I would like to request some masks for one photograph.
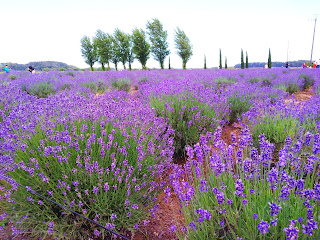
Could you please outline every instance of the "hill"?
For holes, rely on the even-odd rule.
[[[10,63],[1,63],[2,66],[7,65],[13,70],[19,71],[23,71],[27,69],[30,66],[34,67],[37,71],[38,70],[42,71],[44,68],[55,69],[63,68],[68,69],[73,69],[77,68],[77,67],[60,62],[52,61],[39,61],[37,62],[30,62],[26,64]]]
[[[310,61],[308,60],[297,60],[295,61],[289,61],[290,68],[291,67],[302,67],[303,63],[306,63]],[[253,63],[249,63],[249,68],[263,68],[267,62],[251,62]],[[286,63],[287,62],[272,62],[272,67],[285,67]],[[237,68],[241,68],[241,64],[237,64],[233,67]]]

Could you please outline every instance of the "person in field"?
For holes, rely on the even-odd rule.
[[[301,67],[306,68],[306,63],[303,63],[303,66]]]
[[[31,66],[29,66],[27,70],[31,73],[34,74],[35,72],[35,68],[34,68]]]
[[[9,73],[10,69],[7,64],[6,66],[5,64],[4,71],[7,73]]]

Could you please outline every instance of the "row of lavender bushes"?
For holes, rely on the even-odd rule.
[[[2,186],[2,198],[5,202],[6,211],[1,218],[14,223],[13,231],[16,233],[32,231],[35,236],[53,235],[68,238],[102,236],[106,233],[66,212],[36,198],[31,191],[35,190],[120,232],[128,230],[134,232],[138,225],[146,223],[149,215],[154,215],[159,202],[156,197],[169,183],[164,174],[172,165],[172,155],[185,154],[185,146],[191,146],[197,142],[201,134],[210,140],[210,133],[227,123],[241,120],[251,128],[254,146],[263,157],[264,148],[257,144],[260,134],[264,131],[267,140],[274,131],[272,126],[259,133],[261,119],[268,115],[271,120],[261,122],[271,123],[277,115],[281,121],[292,114],[292,121],[305,129],[312,123],[309,131],[316,129],[317,113],[312,108],[299,115],[295,103],[286,108],[282,99],[288,96],[285,89],[278,86],[282,85],[289,86],[292,81],[301,91],[307,84],[306,76],[313,80],[310,85],[318,86],[319,74],[309,70],[286,71],[276,69],[271,71],[246,70],[224,71],[201,70],[183,71],[144,71],[99,73],[79,72],[51,72],[32,75],[21,73],[2,74],[0,78],[1,84],[1,149],[1,168],[7,175],[32,187],[28,191],[18,188],[12,181]],[[280,123],[283,132],[276,130],[276,134],[286,137],[290,135],[295,143],[298,134],[288,134],[287,125]],[[125,92],[134,86],[139,91],[138,100]],[[41,95],[41,84],[50,85],[54,91]],[[231,171],[227,173],[236,177],[235,168],[240,170],[229,162]],[[221,236],[232,236],[236,233],[221,234],[222,229],[213,232]],[[197,188],[196,174],[189,187]],[[222,144],[217,136],[212,144]],[[192,231],[187,230],[188,238],[193,239]],[[80,232],[74,231],[75,227],[84,229]],[[221,151],[216,156],[224,156]],[[180,237],[186,232],[178,232]],[[105,93],[98,97],[96,93]],[[204,179],[211,184],[211,179]],[[274,157],[267,156],[274,161]]]

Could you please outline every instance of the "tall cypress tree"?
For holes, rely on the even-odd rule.
[[[170,58],[169,56],[169,64],[168,68],[171,69]]]
[[[221,49],[219,49],[220,53],[220,58],[219,65],[219,69],[222,69],[222,62]]]
[[[207,69],[206,62],[206,56],[204,54],[204,69]]]
[[[227,69],[227,57],[225,57],[225,69]]]
[[[241,48],[241,69],[244,69],[244,60],[243,55],[243,51]]]
[[[246,51],[246,68],[249,68],[248,61],[248,55]]]
[[[269,51],[268,62],[268,68],[271,68],[272,67],[271,54],[270,48],[269,47]]]

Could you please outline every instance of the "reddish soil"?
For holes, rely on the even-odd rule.
[[[173,240],[177,239],[174,234],[170,229],[171,225],[179,226],[183,226],[184,219],[182,215],[179,211],[180,207],[180,202],[178,198],[175,194],[171,194],[173,195],[168,199],[167,203],[161,201],[158,209],[156,213],[154,218],[149,219],[150,222],[145,226],[141,226],[138,230],[133,237],[134,240],[143,240],[147,239],[158,240],[162,239]],[[165,195],[164,193],[160,197],[161,200]]]
[[[313,95],[315,94],[312,88],[313,87],[309,87],[311,88],[305,89],[302,91],[298,92],[294,94],[294,98],[299,102],[303,102],[312,98]]]
[[[295,103],[297,104],[303,102],[304,102],[312,98],[313,95],[315,95],[315,92],[314,92],[312,87],[311,87],[307,89],[305,89],[302,91],[294,93],[294,98],[296,101]],[[288,104],[292,102],[292,100],[290,97],[289,99],[285,99],[285,103]]]

